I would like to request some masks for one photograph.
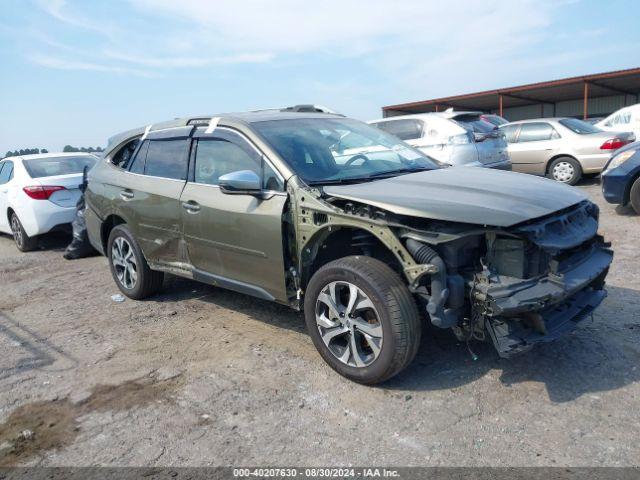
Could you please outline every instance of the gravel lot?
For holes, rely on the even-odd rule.
[[[118,293],[102,256],[67,262],[61,255],[69,238],[50,237],[41,251],[21,255],[7,235],[0,238],[0,464],[62,466],[113,465],[163,466],[168,465],[433,465],[552,466],[639,465],[640,453],[640,260],[638,253],[640,219],[627,209],[605,204],[595,179],[579,186],[601,206],[601,230],[612,243],[616,254],[608,282],[609,297],[591,320],[586,320],[574,334],[511,360],[500,360],[489,345],[475,344],[476,362],[450,333],[427,331],[416,361],[403,373],[379,388],[364,387],[346,381],[324,364],[306,334],[301,315],[277,305],[185,280],[169,279],[162,295],[148,301],[115,303],[110,295]]]

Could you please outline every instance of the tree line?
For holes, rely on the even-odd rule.
[[[28,148],[26,149],[21,149],[13,151],[6,151],[5,157],[19,156],[35,154],[42,154],[49,153],[47,149],[43,148]],[[74,152],[97,153],[105,151],[102,147],[76,147],[69,145],[65,145],[62,152],[69,153]]]

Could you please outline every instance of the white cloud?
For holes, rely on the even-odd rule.
[[[510,1],[490,0],[471,2],[464,0],[435,1],[421,0],[405,0],[401,2],[390,2],[386,0],[325,0],[321,2],[301,2],[297,0],[220,0],[213,2],[201,0],[130,0],[140,13],[150,16],[160,14],[175,20],[181,19],[201,28],[201,32],[210,32],[208,40],[215,39],[229,48],[250,49],[259,48],[277,53],[288,52],[305,52],[331,48],[347,50],[354,46],[362,52],[362,47],[375,48],[390,42],[401,42],[411,47],[415,46],[446,47],[449,43],[486,46],[489,40],[509,41],[514,40],[504,36],[513,32],[531,31],[547,26],[550,0],[514,0]]]
[[[45,67],[62,70],[71,70],[92,71],[113,73],[120,74],[127,74],[146,77],[152,77],[156,75],[148,71],[128,68],[117,66],[107,65],[91,62],[86,62],[36,54],[30,56],[30,60],[34,63]]]
[[[261,63],[266,62],[272,59],[273,55],[268,53],[246,54],[235,54],[226,56],[214,57],[149,57],[145,52],[141,52],[137,55],[127,54],[106,48],[102,53],[109,58],[152,68],[176,68],[203,67],[212,65],[216,65],[244,63]]]
[[[216,66],[230,66],[223,72],[232,72],[233,65],[270,63],[275,66],[301,66],[300,75],[285,79],[289,90],[329,96],[329,74],[316,81],[304,72],[305,68],[322,69],[322,62],[357,66],[346,72],[338,70],[331,72],[337,83],[352,86],[354,104],[366,103],[363,91],[378,104],[457,94],[467,91],[506,86],[516,82],[544,80],[548,74],[563,75],[562,59],[580,58],[588,49],[581,45],[568,48],[566,43],[550,37],[558,9],[579,9],[578,0],[404,0],[396,3],[386,0],[324,0],[320,2],[302,2],[298,0],[122,0],[116,3],[92,3],[75,0],[38,0],[46,13],[62,25],[87,33],[87,41],[79,52],[63,46],[46,45],[54,57],[40,64],[54,68],[100,69],[105,72],[142,75],[163,74],[170,69],[204,69]],[[359,72],[372,72],[370,80]],[[114,14],[100,15],[109,8]]]

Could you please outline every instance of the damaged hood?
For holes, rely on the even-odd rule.
[[[578,189],[564,185],[555,181],[530,175],[475,167],[458,167],[419,172],[363,183],[348,185],[326,186],[323,191],[331,196],[367,204],[398,214],[432,219],[502,227],[507,227],[553,213],[584,201],[586,197]]]

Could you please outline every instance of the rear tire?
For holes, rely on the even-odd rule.
[[[38,244],[38,240],[37,237],[29,237],[25,231],[18,217],[15,212],[11,214],[10,224],[13,235],[14,241],[19,251],[26,252],[31,251],[37,248]]]
[[[630,193],[630,203],[635,212],[640,216],[640,178],[637,178],[631,188]]]
[[[122,224],[115,227],[111,230],[107,244],[107,254],[112,275],[120,291],[128,297],[137,300],[145,299],[157,293],[162,287],[164,276],[163,272],[151,270],[137,242],[126,225]]]
[[[392,269],[378,260],[364,256],[352,256],[333,261],[320,268],[312,277],[306,290],[304,308],[307,327],[314,344],[322,357],[336,372],[349,379],[362,384],[376,384],[391,378],[405,368],[414,358],[420,344],[422,326],[414,299],[403,281]]]
[[[559,157],[549,165],[547,177],[557,181],[570,185],[575,185],[581,179],[583,174],[581,166],[576,160],[570,157]]]

